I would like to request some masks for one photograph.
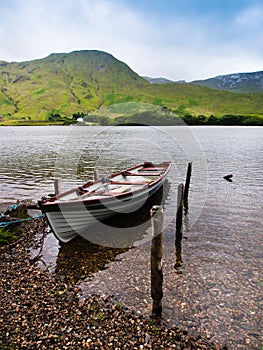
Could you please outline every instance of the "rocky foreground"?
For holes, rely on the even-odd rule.
[[[163,325],[153,320],[137,314],[127,309],[120,303],[114,304],[110,298],[106,299],[99,296],[92,296],[87,299],[78,299],[78,288],[68,284],[60,277],[39,269],[36,264],[36,259],[31,259],[28,253],[29,249],[33,244],[37,244],[36,239],[36,233],[45,232],[46,226],[45,218],[28,222],[22,226],[18,239],[7,246],[0,247],[0,350],[27,349],[54,349],[58,350],[67,349],[157,349],[224,349],[207,342],[204,337],[200,336],[194,338],[185,331],[174,328],[167,328]]]

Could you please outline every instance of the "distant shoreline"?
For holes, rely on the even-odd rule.
[[[0,127],[31,127],[38,126],[42,127],[51,126],[62,126],[66,127],[73,126],[84,126],[88,127],[105,126],[111,127],[116,126],[126,126],[124,127],[131,126],[148,126],[155,127],[164,126],[169,127],[184,126],[182,123],[182,125],[178,125],[174,124],[175,125],[157,124],[140,124],[136,123],[132,124],[133,123],[127,124],[113,124],[109,125],[97,124],[92,125],[87,123],[87,124],[81,123],[83,124],[67,124],[45,123],[47,124],[42,123],[38,123],[32,124],[33,123],[29,124],[0,124]],[[185,126],[197,126],[198,127],[207,126],[216,127],[214,126],[220,127],[224,126],[233,127],[262,127],[263,125],[263,121],[262,119],[262,123],[254,124],[185,124]]]
[[[76,125],[99,126],[176,126],[180,125],[197,126],[256,126],[263,126],[263,116],[259,115],[245,115],[225,114],[219,117],[212,115],[208,116],[202,115],[194,116],[190,114],[187,114],[183,116],[178,115],[151,113],[153,112],[143,112],[130,115],[107,116],[101,115],[86,115],[80,118],[71,118],[59,115],[51,120],[41,120],[9,119],[0,119],[0,126],[35,126],[64,125]]]

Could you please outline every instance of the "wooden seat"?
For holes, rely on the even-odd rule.
[[[142,171],[163,171],[167,169],[164,167],[146,167],[148,168],[143,168],[138,170],[139,172]]]
[[[117,181],[111,180],[110,184],[117,185],[146,185],[150,183],[150,181],[139,182],[125,181]]]
[[[130,173],[127,175],[125,176],[147,176],[154,177],[158,176],[157,177],[161,175],[161,173]]]

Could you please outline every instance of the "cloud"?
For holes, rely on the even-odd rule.
[[[176,80],[182,79],[189,80],[197,79],[239,71],[252,71],[263,65],[263,46],[262,29],[263,7],[254,5],[237,11],[232,9],[231,15],[226,13],[222,21],[222,9],[217,12],[215,5],[206,11],[190,11],[183,16],[181,11],[177,11],[175,3],[171,0],[168,10],[158,2],[153,8],[141,7],[141,2],[113,0],[77,0],[73,1],[65,0],[56,1],[52,0],[10,0],[7,5],[0,4],[1,17],[0,28],[0,59],[11,61],[16,60],[21,61],[44,57],[53,52],[67,52],[84,49],[96,49],[108,52],[126,63],[140,75],[161,76]]]
[[[0,22],[2,27],[6,28],[5,32],[0,36],[1,56],[6,56],[6,59],[15,57],[18,60],[37,58],[50,50],[64,42],[64,37],[62,29],[64,28],[64,22],[61,22],[59,14],[59,9],[52,4],[52,2],[46,1],[47,2],[39,1],[26,0],[24,1],[18,1],[15,7],[6,9],[3,16],[4,20]]]
[[[256,6],[252,6],[240,12],[236,18],[234,24],[234,28],[238,34],[242,39],[243,49],[252,56],[260,58],[262,63],[263,53],[263,4],[261,4]]]
[[[237,25],[250,31],[251,29],[256,27],[262,30],[263,22],[263,4],[259,4],[245,9],[238,14],[235,21]]]
[[[52,52],[65,51],[71,51],[77,49],[90,49],[95,48],[110,52],[112,51],[121,52],[132,46],[136,51],[136,43],[142,44],[145,39],[145,45],[148,45],[147,34],[147,28],[144,24],[144,19],[119,4],[115,5],[110,1],[84,0],[79,0],[75,2],[73,7],[71,1],[63,0],[58,2],[51,0],[40,1],[30,0],[25,0],[22,2],[18,2],[15,8],[6,9],[4,15],[4,21],[1,21],[1,28],[9,28],[6,32],[0,32],[0,38],[1,56],[8,58],[17,57],[18,60],[46,55]]]

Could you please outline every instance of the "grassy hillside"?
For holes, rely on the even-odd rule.
[[[0,112],[1,124],[60,122],[71,121],[73,115],[83,115],[92,114],[101,107],[121,103],[146,103],[161,107],[180,116],[197,116],[202,115],[206,117],[212,115],[219,117],[226,115],[242,115],[263,118],[263,93],[237,93],[222,91],[205,87],[179,83],[159,84],[151,84],[133,71],[124,63],[119,61],[109,54],[99,51],[76,51],[71,53],[50,54],[47,58],[25,62],[9,62],[0,61]]]

